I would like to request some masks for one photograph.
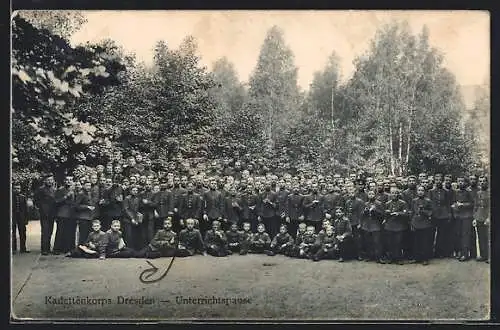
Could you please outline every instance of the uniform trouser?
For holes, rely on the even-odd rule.
[[[381,231],[363,231],[363,243],[366,249],[367,254],[368,258],[372,259],[373,260],[377,260],[381,258],[382,256],[382,244]]]
[[[269,250],[269,244],[255,243],[251,243],[250,246],[251,251],[254,253],[263,253],[267,250]]]
[[[270,250],[277,254],[282,254],[288,256],[291,254],[292,246],[291,244],[288,244],[284,247],[282,247],[279,243],[278,245],[271,247],[270,246]]]
[[[164,220],[168,217],[157,217],[159,218],[154,218],[154,232],[158,231],[159,229],[163,228],[163,226]]]
[[[12,229],[12,250],[15,251],[17,250],[17,237],[16,232],[19,232],[20,246],[20,250],[25,252],[26,248],[26,222],[22,219],[19,218],[15,216],[13,216]]]
[[[279,232],[279,228],[280,222],[279,218],[275,216],[270,216],[272,217],[262,217],[262,221],[265,226],[267,233],[271,236],[269,237],[273,237]]]
[[[389,231],[385,230],[386,245],[386,251],[390,261],[399,261],[403,259],[402,249],[403,231]]]
[[[414,237],[413,239],[414,233],[409,229],[404,231],[403,232],[402,245],[403,255],[408,259],[413,259],[414,257],[414,250],[413,252],[414,243],[413,245]]]
[[[227,249],[223,246],[215,244],[211,244],[207,246],[207,253],[213,256],[218,257],[223,257],[228,255],[228,253]]]
[[[208,220],[204,220],[202,217],[199,221],[199,229],[202,236],[204,238],[207,231],[211,229],[213,221],[218,220],[215,218],[208,218]]]
[[[484,224],[485,223],[477,223],[475,230],[477,233],[479,248],[480,257],[483,258],[489,259],[489,247],[490,243],[489,226]]]
[[[130,247],[135,250],[139,250],[143,248],[142,241],[142,230],[141,225],[135,225],[129,222],[122,222],[122,223],[124,230],[124,239],[126,243],[126,245]]]
[[[450,257],[453,252],[453,240],[454,236],[453,229],[453,224],[450,218],[446,218],[442,219],[434,219],[433,222],[437,225],[436,229],[437,231],[436,235],[435,254],[436,257]]]
[[[77,258],[97,258],[99,257],[99,253],[92,254],[84,251],[79,248],[76,248],[71,251],[68,252],[71,252],[70,257]]]
[[[78,240],[78,244],[83,244],[86,240],[91,230],[91,220],[79,220],[77,221],[78,227],[78,233],[79,231]]]
[[[103,214],[102,216],[101,214],[101,220],[100,218],[101,224],[101,230],[105,232],[110,229],[112,220],[115,218],[107,214]]]
[[[291,236],[295,239],[298,228],[299,221],[296,219],[291,219],[289,224],[288,222],[287,224],[288,232],[289,232]]]
[[[154,230],[154,219],[150,218],[145,221],[142,222],[139,226],[141,230],[141,235],[140,248],[142,248],[150,243],[153,238],[155,233]]]
[[[163,257],[172,257],[176,254],[176,250],[175,248],[167,249],[162,251],[158,250],[154,250],[148,245],[139,251],[135,252],[133,256],[137,258],[146,258],[151,259]]]
[[[41,252],[50,252],[51,248],[51,238],[53,233],[54,225],[54,219],[53,217],[46,214],[41,213],[40,215],[41,237]]]
[[[435,228],[430,226],[429,228],[419,229],[415,229],[413,237],[414,237],[414,247],[413,249],[414,253],[414,257],[416,261],[422,261],[431,259],[433,255],[433,247]]]
[[[472,218],[461,218],[457,219],[459,231],[458,231],[460,246],[459,244],[460,249],[459,250],[462,256],[470,257],[470,253],[472,248],[476,249],[475,248],[475,243],[473,248],[471,245],[471,237],[473,230],[472,222]]]
[[[181,248],[177,250],[175,255],[178,257],[187,257],[192,256],[197,252],[193,249],[191,249]]]
[[[472,228],[470,236],[470,257],[472,258],[476,258],[478,253],[477,249],[476,240],[477,240],[476,235],[476,230],[473,228]]]
[[[362,230],[355,225],[353,225],[352,228],[353,245],[355,250],[353,251],[355,256],[360,257],[364,256],[366,254],[364,250],[363,243]]]
[[[112,253],[106,254],[106,257],[109,258],[129,258],[134,256],[135,252],[135,251],[130,248],[126,247],[125,247],[120,250]]]
[[[177,212],[173,214],[172,219],[172,230],[177,233],[179,233],[183,227],[183,226],[180,225],[180,216],[178,212]],[[186,220],[185,218],[184,220]]]
[[[232,252],[240,252],[241,247],[240,243],[237,243],[237,245],[232,246],[228,244],[228,249]]]
[[[314,256],[319,259],[321,260],[324,259],[335,259],[339,253],[340,252],[336,250],[332,247],[333,248],[321,248],[316,252]]]
[[[57,227],[55,240],[54,245],[54,250],[57,252],[70,252],[75,249],[76,231],[77,224],[76,219],[70,218],[58,218],[57,221]]]

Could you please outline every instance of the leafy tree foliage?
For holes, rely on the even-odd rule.
[[[110,55],[105,48],[98,45],[72,48],[65,39],[46,30],[36,28],[19,16],[14,16],[12,23],[12,86],[13,100],[12,104],[13,164],[14,172],[19,168],[30,169],[32,173],[53,172],[63,175],[64,169],[72,167],[78,160],[76,156],[98,137],[96,127],[88,123],[85,118],[77,116],[72,110],[78,102],[87,95],[95,95],[103,92],[106,85],[118,84],[117,73],[125,68],[120,60]]]

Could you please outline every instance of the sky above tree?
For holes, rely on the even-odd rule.
[[[276,25],[283,29],[286,42],[295,55],[295,62],[299,69],[298,82],[302,88],[307,89],[313,78],[314,73],[324,67],[333,49],[340,56],[341,82],[350,78],[354,70],[353,59],[367,51],[369,43],[378,27],[392,20],[407,20],[412,30],[416,33],[421,30],[424,24],[428,26],[430,34],[430,44],[443,52],[445,56],[444,65],[455,74],[460,85],[471,85],[484,84],[489,76],[490,56],[489,16],[487,12],[474,11],[258,11],[87,11],[86,14],[88,21],[72,38],[73,43],[96,41],[110,37],[127,50],[136,53],[138,59],[148,64],[152,63],[154,45],[159,40],[165,40],[170,47],[176,48],[186,35],[193,35],[197,40],[202,63],[212,70],[212,64],[218,59],[225,56],[233,63],[240,79],[247,82],[257,62],[261,45],[269,28]]]

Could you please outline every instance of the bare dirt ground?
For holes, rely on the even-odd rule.
[[[262,320],[296,319],[309,320],[437,320],[483,320],[489,318],[490,273],[488,264],[472,261],[461,263],[455,260],[433,260],[428,267],[416,264],[400,265],[384,265],[356,261],[341,263],[327,260],[316,263],[308,260],[291,259],[281,256],[270,257],[263,255],[232,256],[221,258],[198,256],[182,259],[177,257],[169,273],[159,282],[144,284],[139,281],[140,272],[151,267],[144,259],[84,260],[66,258],[62,256],[39,256],[39,223],[34,221],[29,224],[28,246],[33,252],[23,255],[14,255],[12,259],[12,316],[19,319],[84,319],[201,320],[239,319]],[[103,299],[103,304],[54,304],[53,300],[62,297]],[[240,298],[240,303],[231,301],[217,304],[185,304],[181,299],[213,298]],[[145,297],[155,301],[151,304],[123,304],[118,296],[138,298]],[[162,271],[169,265],[170,257],[150,261]]]

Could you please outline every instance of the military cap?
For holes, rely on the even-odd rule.
[[[414,178],[412,179],[416,179],[418,178],[414,175],[410,175],[409,174],[408,179]]]

